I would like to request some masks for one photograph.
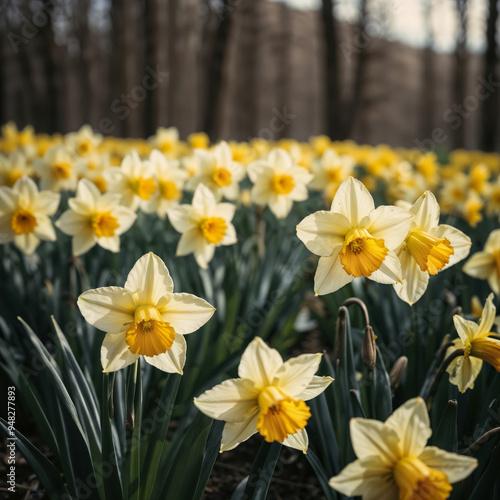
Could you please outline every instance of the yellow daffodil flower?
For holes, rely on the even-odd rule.
[[[26,255],[32,255],[41,240],[56,241],[56,235],[49,217],[57,211],[61,195],[48,191],[39,192],[34,180],[24,176],[17,180],[12,188],[0,187],[0,244],[12,242]]]
[[[217,246],[227,246],[237,243],[236,230],[231,222],[237,206],[230,203],[217,203],[212,191],[202,184],[199,184],[195,191],[191,205],[179,205],[168,210],[168,217],[174,229],[183,234],[178,244],[176,255],[183,256],[193,253],[197,263],[202,269],[206,269],[213,256]]]
[[[156,190],[156,183],[154,177],[154,171],[150,162],[141,160],[137,152],[134,151],[125,156],[120,167],[112,167],[107,170],[104,175],[107,183],[109,192],[118,193],[122,196],[121,203],[135,211],[145,202],[149,200]]]
[[[408,210],[415,216],[411,227],[404,241],[395,251],[400,261],[404,281],[393,285],[396,292],[401,299],[411,305],[419,300],[427,288],[430,275],[434,275],[464,259],[469,254],[471,243],[470,238],[460,231],[448,225],[439,225],[440,207],[435,197],[430,191],[426,191]]]
[[[422,398],[416,398],[408,401],[394,412],[385,422],[369,419],[355,418],[350,421],[351,440],[357,460],[348,465],[336,476],[331,479],[329,483],[332,488],[349,497],[362,496],[362,500],[422,500],[426,499],[443,500],[448,498],[452,489],[451,485],[468,477],[477,466],[477,460],[471,457],[450,453],[433,446],[425,446],[432,433],[426,405]]]
[[[183,336],[196,331],[210,319],[216,309],[202,299],[188,293],[173,293],[174,285],[167,268],[159,257],[150,252],[139,259],[130,272],[124,287],[105,287],[87,291],[80,295],[77,304],[86,321],[99,330],[107,332],[101,348],[101,361],[104,372],[113,372],[132,364],[142,355],[147,363],[165,372],[182,374],[186,356],[186,343]]]
[[[218,201],[224,198],[231,200],[236,200],[239,194],[239,183],[245,176],[245,171],[241,164],[234,161],[232,152],[228,144],[223,141],[216,146],[210,151],[203,149],[195,149],[194,154],[198,161],[199,169],[198,173],[191,177],[187,185],[187,189],[194,190],[199,184],[203,184],[209,188],[214,194]]]
[[[102,135],[94,133],[90,125],[83,125],[79,131],[70,133],[65,136],[65,143],[68,148],[80,157],[85,157],[94,153],[102,141]]]
[[[42,159],[38,159],[34,161],[34,167],[36,172],[40,178],[40,186],[42,190],[50,190],[57,192],[64,190],[75,190],[78,181],[75,163],[70,151],[64,145],[57,145],[50,148],[45,154]]]
[[[156,131],[156,135],[149,139],[150,144],[152,148],[160,150],[161,152],[169,158],[175,158],[178,156],[179,144],[179,133],[176,127],[165,128],[160,126]]]
[[[89,180],[81,179],[78,185],[76,198],[69,199],[68,203],[70,208],[64,212],[55,224],[62,232],[73,237],[72,242],[72,250],[74,255],[83,255],[97,244],[103,248],[116,253],[120,248],[120,236],[131,228],[137,217],[134,211],[120,204],[121,195],[112,193],[102,195],[97,187]]]
[[[294,164],[289,154],[284,149],[276,148],[269,153],[266,160],[259,160],[250,164],[248,168],[248,175],[253,184],[252,197],[255,203],[269,206],[272,213],[279,219],[284,219],[289,214],[294,201],[302,201],[308,198],[307,184],[312,180],[313,176],[305,169]]]
[[[491,289],[496,295],[500,294],[500,229],[496,229],[490,233],[484,246],[483,251],[473,254],[469,260],[464,264],[463,271],[469,276],[480,279],[487,279]]]
[[[268,443],[276,441],[306,453],[308,446],[308,437],[305,428],[311,415],[310,409],[305,402],[321,394],[334,379],[316,376],[322,354],[303,354],[284,362],[277,350],[270,348],[261,338],[257,337],[248,346],[242,356],[238,370],[239,378],[227,380],[204,393],[194,400],[195,406],[203,413],[214,419],[225,421],[221,445],[221,452],[233,449],[256,433],[260,433]]]
[[[149,200],[143,203],[141,207],[145,213],[156,213],[161,220],[165,219],[168,210],[178,204],[182,197],[184,184],[187,178],[187,172],[180,168],[178,160],[168,159],[164,154],[157,150],[153,150],[149,157],[149,161],[155,172],[155,177],[158,188]]]
[[[34,173],[33,167],[29,164],[26,156],[24,152],[18,150],[7,157],[0,156],[0,185],[11,187],[15,184],[16,181],[24,175],[31,177]]]
[[[494,294],[490,294],[486,301],[480,320],[479,325],[473,321],[467,320],[458,315],[452,316],[459,338],[454,341],[454,345],[448,349],[447,355],[458,349],[464,349],[464,355],[455,358],[446,369],[450,375],[450,382],[458,387],[461,393],[474,387],[474,383],[481,370],[484,360],[492,365],[496,370],[500,372],[500,344],[499,335],[491,331],[495,321],[496,309],[493,303]]]
[[[320,211],[306,217],[297,227],[297,236],[312,253],[320,256],[314,287],[316,295],[322,295],[334,292],[356,278],[363,276],[380,283],[393,284],[402,281],[401,265],[394,251],[404,240],[411,226],[414,215],[402,208],[391,206],[382,206],[375,209],[373,199],[365,187],[357,180],[351,177],[341,184],[332,202],[331,211]]]

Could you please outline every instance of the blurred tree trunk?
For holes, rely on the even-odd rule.
[[[499,60],[497,35],[498,11],[498,0],[489,0],[489,10],[486,33],[486,50],[484,59],[484,77],[487,81],[491,79],[498,82],[498,64]],[[498,125],[499,101],[498,91],[494,91],[487,99],[483,101],[482,107],[481,148],[487,151],[494,151],[496,145]]]
[[[121,34],[121,28],[124,23],[124,16],[123,12],[124,0],[111,0],[111,7],[110,11],[111,19],[111,43],[112,49],[110,53],[110,59],[109,64],[112,69],[110,74],[109,83],[109,102],[112,119],[114,127],[113,134],[119,136],[123,134],[124,130],[124,125],[123,120],[127,110],[122,110],[119,97],[123,83],[126,77],[125,70],[120,55],[122,49]]]
[[[326,117],[326,127],[327,133],[330,137],[336,139],[341,137],[341,126],[340,119],[342,115],[340,109],[339,64],[337,50],[337,36],[335,22],[333,14],[333,0],[322,0],[321,9],[321,13],[323,22],[325,43],[325,75],[326,97],[325,109]]]
[[[290,6],[284,2],[281,6],[281,41],[280,39],[279,71],[277,85],[277,108],[280,113],[285,109],[290,109],[290,94],[292,71],[291,52],[293,32],[291,25],[291,17]],[[289,133],[288,123],[280,123],[277,129],[276,136],[277,139],[286,137]]]
[[[178,0],[168,0],[167,4],[168,20],[168,47],[166,47],[166,51],[168,51],[168,67],[169,77],[167,98],[168,100],[168,119],[169,125],[174,126],[176,125],[177,117],[177,102],[179,101],[178,74],[178,65],[177,50],[178,40],[177,13],[179,6]]]
[[[78,56],[76,61],[79,78],[79,100],[80,112],[79,121],[80,125],[87,124],[90,120],[90,110],[93,100],[92,90],[90,81],[91,75],[91,70],[89,62],[89,37],[89,24],[88,15],[90,7],[90,0],[81,0],[75,4],[73,20],[75,28],[75,34],[79,43],[79,47]]]
[[[219,12],[220,18],[220,22],[216,32],[210,61],[208,71],[207,93],[204,126],[204,130],[213,141],[217,138],[218,113],[220,106],[221,87],[223,79],[223,69],[228,43],[233,14],[233,8],[231,0],[223,0],[222,10]]]
[[[422,76],[420,101],[421,133],[425,138],[431,134],[434,124],[434,107],[435,82],[434,59],[434,35],[432,23],[432,14],[433,0],[425,0],[424,5],[424,13],[426,33],[426,45],[422,53]]]
[[[145,62],[146,68],[155,68],[156,60],[155,55],[155,46],[157,43],[156,25],[154,21],[156,17],[156,2],[153,0],[144,0],[144,21],[143,25],[145,45]],[[143,119],[144,119],[143,130],[146,137],[153,134],[157,120],[155,115],[154,98],[154,90],[148,90],[145,97]]]
[[[467,68],[468,64],[467,43],[467,18],[468,0],[455,0],[458,20],[457,31],[457,36],[455,54],[455,67],[454,96],[455,104],[459,106],[463,106],[467,90]],[[467,123],[465,118],[455,131],[454,144],[454,148],[461,148],[466,146],[467,132]]]

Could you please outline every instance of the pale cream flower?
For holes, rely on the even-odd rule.
[[[404,282],[394,284],[394,289],[400,298],[411,305],[419,300],[427,288],[430,275],[434,275],[466,258],[470,251],[471,241],[469,237],[457,229],[445,224],[439,225],[440,207],[435,197],[430,191],[426,191],[409,209],[410,213],[414,214],[413,223],[404,241],[395,251],[400,261]]]
[[[157,149],[169,158],[173,158],[177,157],[179,146],[179,133],[176,127],[165,128],[163,127],[158,127],[155,135],[149,138],[149,142],[152,148]]]
[[[85,125],[80,128],[78,132],[74,132],[68,133],[65,137],[65,143],[68,148],[79,156],[84,157],[88,156],[96,152],[96,150],[102,141],[102,135],[94,133],[90,125]]]
[[[34,169],[32,165],[28,163],[28,160],[25,153],[21,150],[17,150],[8,156],[0,156],[0,185],[11,187],[15,184],[16,181],[24,175],[31,177],[34,173]]]
[[[471,256],[469,260],[464,264],[463,271],[469,276],[480,279],[487,279],[489,285],[495,294],[500,294],[500,229],[496,229],[490,233],[484,246],[483,251],[477,252]]]
[[[306,453],[308,446],[308,437],[305,428],[311,415],[310,409],[305,402],[321,394],[334,379],[316,376],[322,354],[303,354],[284,362],[278,351],[267,346],[261,338],[256,337],[248,346],[242,356],[238,370],[239,378],[227,380],[204,393],[194,400],[195,406],[202,412],[212,418],[225,421],[220,452],[231,450],[258,432],[269,442],[277,441]]]
[[[49,191],[39,191],[34,181],[25,175],[15,182],[13,188],[0,187],[0,244],[12,242],[26,255],[32,255],[41,240],[56,241],[56,235],[49,216],[53,216],[59,206],[60,195]]]
[[[471,457],[450,453],[433,446],[425,446],[432,433],[425,401],[421,398],[415,398],[408,401],[394,412],[385,422],[369,419],[355,418],[350,421],[351,442],[358,459],[348,465],[336,476],[330,479],[329,486],[349,497],[362,496],[362,500],[378,500],[423,499],[444,500],[449,497],[452,488],[451,484],[461,481],[470,475],[477,466],[477,460]]]
[[[174,285],[167,268],[159,257],[150,252],[139,259],[130,272],[124,287],[105,287],[87,291],[80,295],[77,304],[86,321],[99,330],[107,332],[101,348],[101,361],[104,372],[113,372],[132,364],[141,356],[151,365],[165,372],[182,374],[186,356],[186,344],[184,336],[196,331],[212,317],[215,309],[203,299],[187,293],[173,293]]]
[[[40,178],[40,187],[44,190],[50,190],[57,192],[64,190],[75,190],[78,181],[76,165],[73,156],[68,148],[60,144],[50,147],[42,159],[36,159],[33,164],[36,172]]]
[[[108,192],[117,193],[121,195],[121,203],[135,211],[146,201],[150,200],[151,196],[155,193],[157,187],[154,177],[154,169],[150,162],[141,160],[136,150],[125,156],[120,167],[111,167],[104,172],[104,177],[107,183],[108,188]]]
[[[267,159],[255,161],[248,166],[248,175],[253,184],[252,197],[256,204],[268,205],[272,213],[279,219],[286,218],[291,210],[294,201],[305,201],[308,197],[307,184],[311,181],[313,176],[305,169],[294,164],[289,154],[283,149],[275,148],[268,154]]]
[[[63,233],[72,236],[72,250],[74,255],[83,255],[97,244],[107,250],[116,253],[120,251],[120,236],[131,228],[137,217],[134,211],[120,204],[121,195],[112,193],[102,195],[97,187],[89,180],[83,179],[78,184],[76,198],[69,199],[68,203],[70,208],[64,212],[55,224]]]
[[[187,174],[184,170],[180,168],[178,160],[167,159],[165,155],[157,150],[153,150],[150,155],[149,161],[155,172],[155,177],[158,188],[150,199],[142,204],[141,208],[146,213],[156,213],[161,220],[165,219],[168,210],[173,207],[179,204],[182,197],[184,184],[187,178]]]
[[[232,221],[237,206],[230,203],[217,203],[213,193],[204,184],[199,184],[195,191],[191,205],[185,204],[171,208],[168,212],[168,217],[174,229],[182,234],[177,247],[177,256],[183,256],[193,253],[197,263],[202,269],[206,269],[213,256],[217,246],[227,246],[237,243],[236,231]]]
[[[490,294],[486,301],[480,320],[479,325],[473,321],[467,320],[457,314],[453,316],[455,327],[460,338],[453,341],[454,345],[448,349],[447,355],[458,349],[464,349],[464,355],[454,358],[446,370],[450,375],[450,383],[455,384],[462,393],[474,387],[474,383],[481,370],[484,360],[492,365],[496,370],[500,372],[500,344],[499,335],[491,331],[495,321],[496,309],[493,303],[494,294]]]
[[[403,281],[401,265],[394,251],[404,240],[411,226],[414,215],[407,210],[393,206],[382,206],[375,209],[373,198],[360,181],[351,177],[341,184],[332,202],[330,211],[320,211],[306,217],[297,227],[297,236],[312,253],[320,256],[314,287],[316,295],[322,295],[336,291],[356,278],[363,276],[380,283],[391,284]]]
[[[239,183],[245,176],[245,171],[242,165],[234,161],[232,152],[229,146],[226,142],[222,141],[211,150],[199,149],[194,149],[194,154],[198,161],[199,169],[198,173],[191,177],[188,182],[187,187],[189,190],[193,190],[201,183],[207,186],[214,194],[218,201],[224,198],[231,200],[236,200],[239,194]]]

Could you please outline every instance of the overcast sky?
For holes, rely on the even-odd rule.
[[[424,2],[420,0],[370,0],[374,8],[372,16],[376,20],[381,8],[390,11],[388,37],[402,41],[415,46],[422,46],[426,44],[425,33],[425,18],[422,6]],[[454,47],[457,22],[455,7],[455,0],[434,0],[432,20],[434,28],[435,44],[435,49],[441,51],[452,51]],[[483,50],[484,46],[485,25],[487,14],[487,0],[469,0],[469,46],[471,50],[478,51]],[[336,0],[337,8],[337,15],[339,19],[352,22],[356,21],[359,0]],[[306,9],[318,9],[321,0],[276,0],[285,1],[297,8]]]

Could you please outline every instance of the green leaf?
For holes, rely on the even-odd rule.
[[[495,484],[498,477],[498,465],[500,461],[500,446],[497,442],[496,448],[491,456],[490,460],[485,472],[482,475],[468,500],[481,500],[495,498],[494,494]]]
[[[268,443],[264,441],[261,446],[252,466],[249,476],[242,481],[230,500],[265,500],[269,488],[276,464],[278,460],[282,447],[281,443],[276,442]],[[243,482],[245,486],[243,490]]]
[[[314,471],[319,481],[324,493],[327,500],[337,500],[338,498],[337,492],[330,487],[328,483],[329,479],[321,463],[318,458],[310,448],[309,448],[307,452],[306,457]]]
[[[181,377],[179,374],[169,374],[165,382],[160,398],[156,407],[152,423],[152,431],[149,437],[146,454],[143,463],[144,491],[143,498],[151,498],[154,487],[170,421]]]
[[[61,475],[50,461],[23,435],[18,431],[14,429],[15,441],[9,441],[14,438],[10,433],[8,424],[4,419],[0,418],[0,431],[8,441],[7,443],[11,442],[15,442],[17,448],[33,470],[37,478],[41,483],[47,494],[54,500],[59,500],[62,498],[71,498],[64,484],[64,481]]]
[[[447,451],[456,453],[458,449],[457,414],[458,410],[457,400],[449,400],[443,413],[436,431],[433,435],[432,441],[432,445]]]

